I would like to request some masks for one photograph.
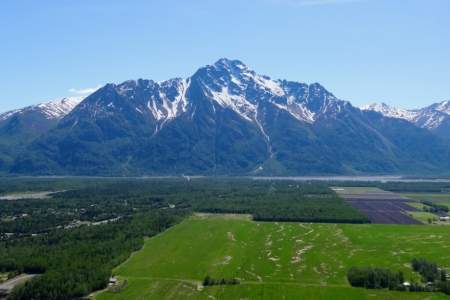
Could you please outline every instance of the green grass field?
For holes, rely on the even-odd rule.
[[[444,294],[430,293],[392,292],[385,290],[369,290],[350,287],[346,279],[347,269],[352,266],[377,266],[404,271],[406,279],[417,278],[417,274],[411,272],[409,262],[414,257],[425,257],[445,267],[450,267],[450,231],[445,227],[389,225],[312,224],[290,223],[260,223],[236,217],[202,215],[192,217],[162,234],[147,240],[143,249],[135,254],[113,272],[121,279],[127,279],[128,284],[120,293],[104,292],[94,297],[99,300],[108,299],[448,299]],[[234,286],[201,287],[201,282],[206,275],[216,278],[240,278],[241,284]]]
[[[437,223],[439,218],[438,216],[432,213],[420,211],[416,212],[408,212],[409,216],[410,215],[417,220],[425,224],[429,224],[428,219],[432,220],[433,223]]]
[[[423,210],[424,207],[427,207],[425,205],[419,202],[406,202],[406,204],[410,206],[418,209],[419,210]]]
[[[442,202],[450,204],[450,194],[446,193],[409,193],[405,194],[401,194],[404,196],[413,199],[424,201],[438,202]]]
[[[346,194],[350,195],[355,194],[355,195],[369,193],[386,193],[386,191],[376,187],[331,187],[335,192],[339,193]]]

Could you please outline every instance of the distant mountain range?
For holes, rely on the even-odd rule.
[[[378,112],[387,117],[402,119],[409,121],[419,127],[427,129],[441,136],[450,140],[450,100],[449,100],[433,104],[427,107],[421,109],[411,110],[401,109],[390,106],[384,103],[375,103],[361,107],[362,110]]]
[[[221,59],[215,63],[201,68],[187,79],[176,78],[162,82],[141,79],[106,85],[84,99],[70,98],[0,114],[0,170],[5,174],[50,175],[104,175],[108,176],[200,174],[207,175],[299,175],[352,174],[393,174],[440,173],[450,171],[450,158],[449,101],[435,104],[421,110],[399,110],[380,103],[359,108],[337,98],[318,83],[308,84],[284,80],[273,80],[266,76],[258,74],[238,60]]]
[[[79,104],[84,99],[76,97],[69,97],[36,105],[30,106],[0,114],[0,170],[7,171],[17,156],[32,142],[38,137],[44,134],[58,125],[59,121],[73,110],[75,106]]]

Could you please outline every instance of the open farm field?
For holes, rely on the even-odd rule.
[[[403,196],[413,199],[421,201],[427,201],[445,203],[450,204],[450,193],[411,193],[409,194],[403,194]]]
[[[426,224],[430,221],[427,220],[432,220],[433,222],[437,222],[437,218],[439,218],[434,214],[428,212],[418,211],[412,211],[414,212],[409,212],[409,216],[410,215],[417,220],[425,224]]]
[[[393,292],[385,290],[369,290],[349,287],[345,273],[351,266],[375,266],[403,272],[407,280],[418,280],[418,275],[410,270],[410,260],[418,256],[430,259],[442,266],[450,267],[450,233],[446,227],[389,225],[319,224],[299,223],[255,222],[243,218],[207,215],[191,217],[160,235],[146,240],[144,248],[136,253],[126,262],[112,272],[127,283],[123,289],[114,293],[106,291],[97,295],[96,299],[283,299],[447,299],[442,293]],[[230,286],[201,286],[206,275],[212,278],[237,278],[241,284]]]
[[[356,209],[368,217],[372,223],[387,224],[421,224],[421,221],[414,218],[409,215],[408,212],[414,212],[418,210],[415,206],[409,204],[416,204],[415,202],[401,195],[376,188],[354,187],[334,187],[333,190],[339,194],[348,203]]]
[[[424,207],[426,207],[423,203],[417,202],[409,202],[406,204],[416,209],[416,210],[420,210],[419,211],[424,209]]]

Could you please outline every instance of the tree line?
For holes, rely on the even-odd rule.
[[[347,277],[348,280],[351,285],[357,287],[362,287],[370,289],[380,289],[387,288],[391,290],[399,290],[403,289],[404,276],[402,272],[393,272],[387,269],[381,268],[374,268],[372,267],[362,268],[353,267],[348,270]]]
[[[402,272],[394,272],[388,269],[369,267],[353,267],[348,270],[347,274],[347,278],[350,284],[355,287],[362,287],[370,289],[380,289],[387,288],[391,290],[407,290],[415,292],[429,291],[430,292],[441,292],[450,295],[450,284],[447,272],[444,268],[440,268],[437,264],[430,262],[423,258],[414,258],[411,262],[412,269],[421,275],[422,282],[409,282],[406,284],[404,276]]]
[[[430,201],[425,201],[427,200],[421,202],[427,206],[424,206],[423,210],[428,212],[440,214],[438,213],[448,213],[449,209],[447,206],[434,203]]]

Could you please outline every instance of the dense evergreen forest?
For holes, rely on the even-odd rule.
[[[94,290],[104,288],[108,282],[112,268],[125,260],[131,253],[143,247],[143,236],[152,236],[171,226],[180,220],[184,215],[184,211],[176,210],[169,213],[164,212],[140,214],[130,217],[126,217],[110,224],[98,226],[84,226],[68,230],[56,230],[44,235],[17,240],[5,241],[0,246],[0,271],[5,272],[22,272],[41,275],[15,290],[10,299],[70,299],[83,296]]]
[[[345,223],[364,223],[369,222],[367,218],[341,199],[323,183],[301,183],[277,181],[266,182],[254,181],[244,185],[234,185],[230,188],[222,191],[213,198],[209,197],[198,198],[194,203],[194,207],[196,211],[213,213],[238,213],[251,214],[256,221],[287,221],[310,222]],[[210,200],[216,198],[215,202]]]

